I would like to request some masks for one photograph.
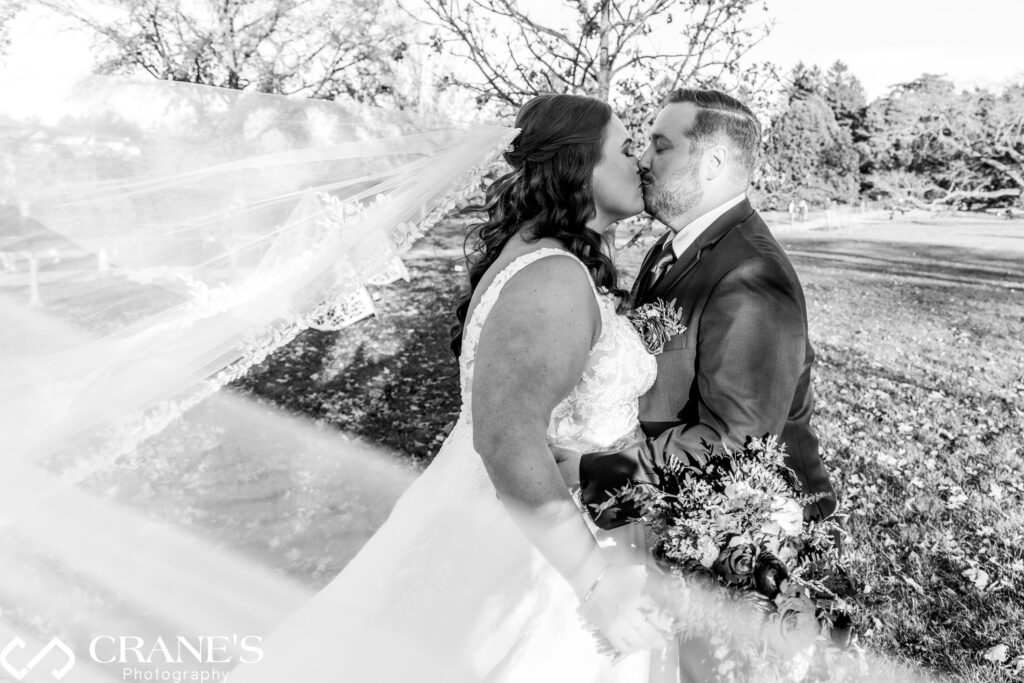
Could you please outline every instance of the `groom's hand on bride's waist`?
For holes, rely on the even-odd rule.
[[[553,454],[561,475],[567,487],[574,489],[579,487],[579,481],[580,459],[583,454],[577,451],[553,445],[548,446]]]
[[[661,482],[656,470],[664,469],[666,457],[670,454],[698,465],[706,462],[708,453],[722,448],[721,438],[716,430],[706,425],[698,424],[683,430],[674,429],[668,430],[658,437],[641,440],[617,452],[584,454],[579,458],[578,483],[581,489],[581,499],[590,512],[596,506],[606,502],[612,493],[631,483],[661,488]],[[634,507],[629,503],[610,507],[593,520],[600,528],[611,529],[624,525],[639,517]]]

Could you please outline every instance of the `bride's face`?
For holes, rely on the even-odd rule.
[[[595,166],[591,185],[598,221],[610,223],[635,215],[644,210],[644,203],[637,159],[633,155],[632,149],[633,143],[620,119],[613,115],[606,127],[602,151],[601,161]]]

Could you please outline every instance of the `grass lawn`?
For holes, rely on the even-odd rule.
[[[846,511],[853,540],[849,558],[867,587],[860,601],[869,615],[862,641],[872,649],[971,681],[1019,680],[1024,674],[1024,411],[1024,251],[1007,250],[1013,227],[1024,237],[1024,224],[991,222],[1002,240],[997,251],[960,245],[956,220],[926,224],[895,221],[838,230],[779,233],[802,278],[808,302],[812,338],[816,351],[817,430]],[[236,388],[404,452],[420,463],[428,462],[458,413],[457,365],[447,350],[447,331],[466,273],[455,270],[461,242],[458,225],[451,224],[420,243],[408,261],[413,281],[377,289],[380,316],[339,333],[308,331],[236,384]],[[644,249],[644,242],[620,254],[620,266],[630,280]],[[915,238],[900,243],[901,229]]]
[[[802,278],[809,304],[812,338],[819,355],[816,375],[817,425],[828,462],[850,518],[853,546],[850,558],[869,589],[861,601],[871,615],[864,640],[869,646],[916,661],[967,680],[1021,680],[1024,676],[1024,454],[1024,253],[973,250],[968,247],[857,240],[850,236],[807,233],[782,238]],[[895,224],[889,235],[898,241],[901,225]]]
[[[817,396],[816,429],[850,523],[849,559],[867,588],[859,600],[867,615],[861,641],[872,650],[968,681],[1024,681],[1024,235],[1024,222],[979,218],[907,218],[827,231],[779,232],[804,284],[817,360],[814,379]],[[419,242],[407,260],[412,280],[374,289],[379,315],[339,332],[306,331],[232,386],[234,391],[302,418],[252,431],[258,406],[223,395],[204,403],[183,420],[86,483],[91,489],[242,551],[317,588],[328,583],[380,523],[405,484],[432,458],[459,413],[458,368],[448,349],[448,330],[467,275],[457,268],[462,226],[450,222]],[[374,470],[376,460],[345,459],[337,450],[337,430],[398,452],[398,470]],[[618,254],[619,266],[630,282],[650,238]]]

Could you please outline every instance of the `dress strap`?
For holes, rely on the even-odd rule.
[[[588,269],[582,261],[572,253],[562,249],[550,247],[545,247],[524,254],[514,259],[499,272],[484,292],[465,327],[463,342],[463,356],[471,363],[475,355],[480,333],[490,309],[497,300],[504,285],[525,267],[545,257],[559,255],[571,257],[586,271],[588,281],[600,307],[601,301]]]

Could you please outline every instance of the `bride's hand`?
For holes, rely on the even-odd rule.
[[[550,448],[563,479],[567,487],[572,488],[576,488],[580,486],[579,473],[579,466],[582,453],[572,450],[552,445]]]
[[[624,566],[609,566],[582,606],[583,613],[604,636],[615,650],[622,654],[651,649],[664,649],[668,644],[670,622],[666,622],[659,607],[650,594],[646,592],[647,573],[645,565],[636,564]]]

